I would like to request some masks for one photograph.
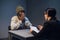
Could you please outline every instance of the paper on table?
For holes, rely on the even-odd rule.
[[[30,26],[31,30],[36,31],[34,32],[39,33],[39,30],[34,26]]]

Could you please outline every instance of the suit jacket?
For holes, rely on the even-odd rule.
[[[37,34],[37,33],[33,31],[32,33],[34,36],[34,40],[40,40],[40,38],[44,39],[53,40],[60,40],[60,21],[56,20],[53,20],[53,19],[49,21],[44,23],[44,26],[42,30]]]

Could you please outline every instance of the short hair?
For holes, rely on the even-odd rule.
[[[17,13],[20,12],[25,12],[23,7],[19,5],[19,6],[16,7]]]
[[[57,16],[56,15],[56,9],[54,8],[48,8],[44,11],[47,12],[48,16],[53,17]]]

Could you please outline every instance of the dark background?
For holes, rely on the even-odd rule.
[[[16,6],[20,5],[24,7],[26,12],[25,15],[26,13],[26,15],[29,19],[33,25],[43,24],[44,20],[43,15],[44,10],[49,7],[55,8],[57,11],[57,17],[60,21],[60,0],[0,0],[0,38],[7,38],[8,36],[8,26],[10,25],[11,17],[15,15],[16,15],[16,9],[15,11],[16,7]]]

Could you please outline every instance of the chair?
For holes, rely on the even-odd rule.
[[[11,26],[8,26],[8,30],[11,30]]]

